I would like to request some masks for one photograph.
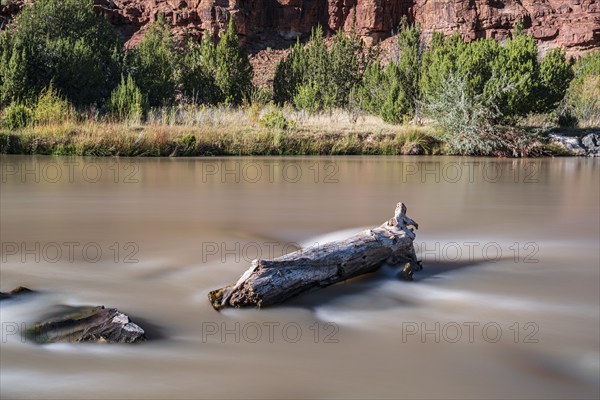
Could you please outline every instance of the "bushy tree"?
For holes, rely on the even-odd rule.
[[[126,80],[123,76],[121,82],[112,93],[107,105],[107,112],[120,120],[131,120],[140,121],[144,114],[147,104],[146,98],[142,93],[140,89],[135,83],[132,77],[129,75]]]
[[[445,38],[440,34],[435,34],[429,48],[422,56],[422,64],[420,82],[420,90],[424,96],[430,96],[434,95],[441,90],[441,84],[445,81],[447,76],[458,73],[458,58],[462,53],[465,45],[458,33]]]
[[[251,95],[253,87],[252,85],[253,69],[246,54],[240,49],[238,37],[234,20],[230,17],[228,28],[221,38],[216,48],[216,71],[214,76],[216,83],[220,90],[224,102],[228,104],[239,105],[243,100]]]
[[[439,90],[430,92],[425,95],[425,112],[433,121],[440,131],[447,147],[446,151],[451,154],[466,155],[489,155],[499,146],[491,122],[495,116],[489,106],[483,94],[473,95],[469,94],[469,81],[459,73],[450,73],[442,82]]]
[[[365,71],[361,84],[356,86],[354,90],[354,99],[355,97],[359,108],[368,113],[373,114],[379,114],[381,110],[381,106],[386,100],[389,89],[388,78],[385,73],[384,69],[379,61],[377,61],[369,66]]]
[[[532,112],[546,112],[555,108],[564,95],[572,76],[571,69],[564,56],[564,52],[557,50],[551,51],[541,63],[538,58],[538,49],[532,37],[517,31],[512,39],[506,41],[503,45],[492,39],[483,39],[465,43],[457,34],[444,39],[438,37],[433,40],[428,50],[423,54],[421,71],[420,88],[425,99],[436,98],[446,87],[443,83],[452,75],[464,84],[465,95],[479,98],[484,101],[493,113],[496,123],[512,123],[518,118]]]
[[[234,21],[230,19],[228,28],[216,46],[207,31],[203,39],[199,45],[192,41],[188,41],[181,63],[181,84],[184,95],[195,103],[212,104],[225,103],[231,105],[239,105],[246,99],[250,98],[254,90],[252,82],[253,74],[253,69],[248,57],[239,46],[239,42]]]
[[[420,77],[421,51],[420,30],[419,26],[409,26],[404,18],[398,37],[398,45],[399,53],[397,59],[392,59],[384,69],[379,63],[373,64],[366,69],[363,78],[355,92],[361,106],[364,111],[378,114],[384,121],[397,124],[411,119],[414,115],[417,103],[420,97],[420,89],[419,85]]]
[[[464,78],[466,85],[465,89],[469,95],[475,96],[483,92],[487,83],[493,77],[492,61],[496,59],[502,50],[499,42],[493,39],[481,39],[467,44],[458,46],[459,53],[456,62],[456,71]]]
[[[319,25],[312,33],[308,43],[304,46],[298,41],[288,56],[277,64],[274,82],[274,98],[277,103],[294,103],[297,107],[311,110],[328,109],[334,107],[344,107],[349,103],[350,95],[355,85],[360,82],[364,73],[372,58],[372,52],[366,52],[362,41],[353,30],[348,34],[341,31],[336,34],[330,47],[326,45],[322,29]],[[315,95],[308,98],[308,94]]]
[[[398,74],[402,81],[403,85],[403,90],[410,105],[413,109],[420,96],[419,82],[420,78],[421,54],[421,33],[419,25],[409,26],[406,16],[404,16],[401,24],[401,28],[398,37],[398,45],[400,53],[398,63]]]
[[[295,45],[291,49],[287,57],[279,62],[276,67],[273,85],[273,95],[275,103],[282,104],[293,101],[299,88],[303,83],[308,63],[306,60],[307,55],[303,46],[298,38]]]
[[[187,41],[186,46],[182,60],[180,79],[183,93],[188,100],[195,104],[216,104],[220,102],[223,97],[221,90],[217,85],[214,78],[216,74],[217,65],[216,52],[216,48],[207,29],[200,44],[190,39]]]
[[[94,12],[91,0],[38,0],[21,11],[12,22],[10,28],[1,34],[0,45],[0,103],[5,104],[22,99],[32,98],[51,83],[70,101],[76,104],[87,104],[94,103],[106,98],[117,82],[121,44],[115,31],[105,19]]]
[[[566,60],[564,51],[559,49],[554,49],[547,53],[540,65],[539,76],[539,83],[537,96],[538,102],[536,106],[537,110],[541,112],[547,112],[555,109],[559,102],[563,99],[571,81],[574,77],[573,68]]]
[[[577,124],[581,126],[596,126],[600,125],[600,51],[596,50],[578,59],[574,66],[574,77],[569,86],[565,97],[564,106],[562,112],[562,119],[574,119]]]
[[[137,48],[132,49],[127,52],[126,61],[128,72],[132,77],[148,100],[150,106],[158,106],[167,105],[173,102],[177,85],[176,73],[178,69],[179,55],[176,48],[176,44],[171,34],[169,25],[164,16],[160,16],[152,25]]]
[[[535,95],[536,95],[539,82],[539,68],[537,47],[531,35],[517,35],[512,39],[507,41],[496,58],[491,60],[492,76],[488,81],[484,90],[488,96],[495,98],[496,105],[500,111],[502,119],[509,121],[517,117],[526,115],[530,112],[537,112]]]
[[[41,125],[45,125],[61,123],[68,120],[73,114],[73,109],[68,100],[64,98],[56,88],[51,83],[48,87],[44,88],[40,93],[33,111],[33,119],[36,124]]]

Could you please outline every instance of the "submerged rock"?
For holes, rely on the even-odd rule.
[[[84,306],[82,307],[69,307],[66,311],[38,323],[27,333],[30,338],[39,343],[74,342],[113,343],[135,343],[142,342],[147,340],[145,332],[141,327],[131,321],[129,317],[114,308]]]
[[[25,287],[20,286],[16,288],[9,292],[0,292],[0,300],[5,300],[12,299],[26,295],[35,293],[35,292]]]

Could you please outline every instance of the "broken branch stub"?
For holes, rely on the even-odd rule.
[[[361,232],[345,240],[314,245],[271,260],[254,260],[249,268],[235,284],[209,292],[209,300],[216,311],[226,307],[262,307],[282,302],[301,293],[312,289],[325,287],[363,274],[373,272],[386,263],[391,265],[403,267],[399,277],[411,281],[413,272],[423,269],[417,260],[413,244],[415,233],[411,227],[418,228],[418,224],[406,216],[406,206],[402,203],[398,203],[393,218],[376,228]]]

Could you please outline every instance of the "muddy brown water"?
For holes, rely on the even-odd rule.
[[[522,160],[446,157],[375,157],[130,159],[3,156],[0,197],[1,292],[21,285],[41,291],[39,295],[1,304],[2,336],[0,366],[0,395],[8,398],[598,398],[600,366],[600,160],[583,158]],[[425,266],[413,282],[397,281],[393,268],[299,297],[284,305],[266,309],[213,311],[206,297],[210,290],[235,282],[254,257],[270,258],[312,244],[340,238],[390,219],[397,201],[406,202],[409,216],[420,224],[415,244]],[[53,344],[41,346],[23,340],[18,333],[60,305],[102,305],[119,308],[148,330],[151,341],[138,345]]]

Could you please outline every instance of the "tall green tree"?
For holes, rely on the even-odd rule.
[[[407,100],[413,108],[420,97],[420,90],[419,86],[421,59],[421,34],[419,25],[409,25],[405,15],[401,23],[401,28],[398,37],[398,44],[400,55],[398,62],[398,73],[401,78],[404,87],[403,92],[407,95]]]
[[[326,44],[322,28],[319,26],[311,32],[310,40],[304,46],[298,41],[287,57],[277,64],[273,87],[275,101],[280,104],[287,103],[293,103],[299,108],[315,110],[347,106],[354,88],[361,80],[368,66],[372,61],[373,53],[365,51],[363,43],[353,29],[350,33],[338,32],[335,36],[329,49]]]
[[[299,87],[303,84],[308,65],[307,56],[304,47],[297,38],[296,44],[292,47],[290,52],[287,57],[279,62],[276,67],[273,85],[273,96],[276,103],[281,104],[292,101],[297,93]]]
[[[182,87],[182,91],[187,100],[195,104],[216,104],[220,102],[223,97],[221,90],[215,82],[217,66],[216,48],[207,30],[200,44],[191,39],[188,40],[184,51],[180,73],[180,82]]]
[[[38,0],[23,9],[12,22],[10,28],[1,34],[0,45],[0,84],[0,101],[4,104],[13,101],[34,97],[44,88],[51,84],[70,101],[76,104],[88,104],[98,102],[106,98],[117,84],[120,73],[120,53],[121,45],[116,32],[104,17],[97,14],[93,9],[92,0]]]
[[[252,92],[253,87],[252,83],[253,73],[253,69],[248,57],[240,48],[238,37],[234,20],[230,18],[228,28],[221,38],[216,48],[216,71],[214,76],[217,85],[220,89],[225,103],[239,105],[244,99],[249,97]]]
[[[512,39],[507,41],[498,54],[491,62],[492,78],[486,83],[484,91],[494,103],[500,112],[500,118],[506,121],[537,111],[536,105],[540,104],[535,99],[539,81],[538,49],[531,35],[518,34]]]
[[[554,49],[546,54],[539,67],[539,83],[537,96],[538,102],[536,106],[537,110],[541,112],[547,112],[556,108],[559,102],[563,99],[571,81],[574,76],[573,68],[566,59],[564,50]]]
[[[171,104],[174,100],[178,83],[176,76],[179,65],[179,54],[176,48],[176,44],[171,34],[170,27],[164,16],[160,16],[152,25],[137,48],[129,50],[126,55],[126,63],[128,72],[147,98],[150,106],[159,106]]]

